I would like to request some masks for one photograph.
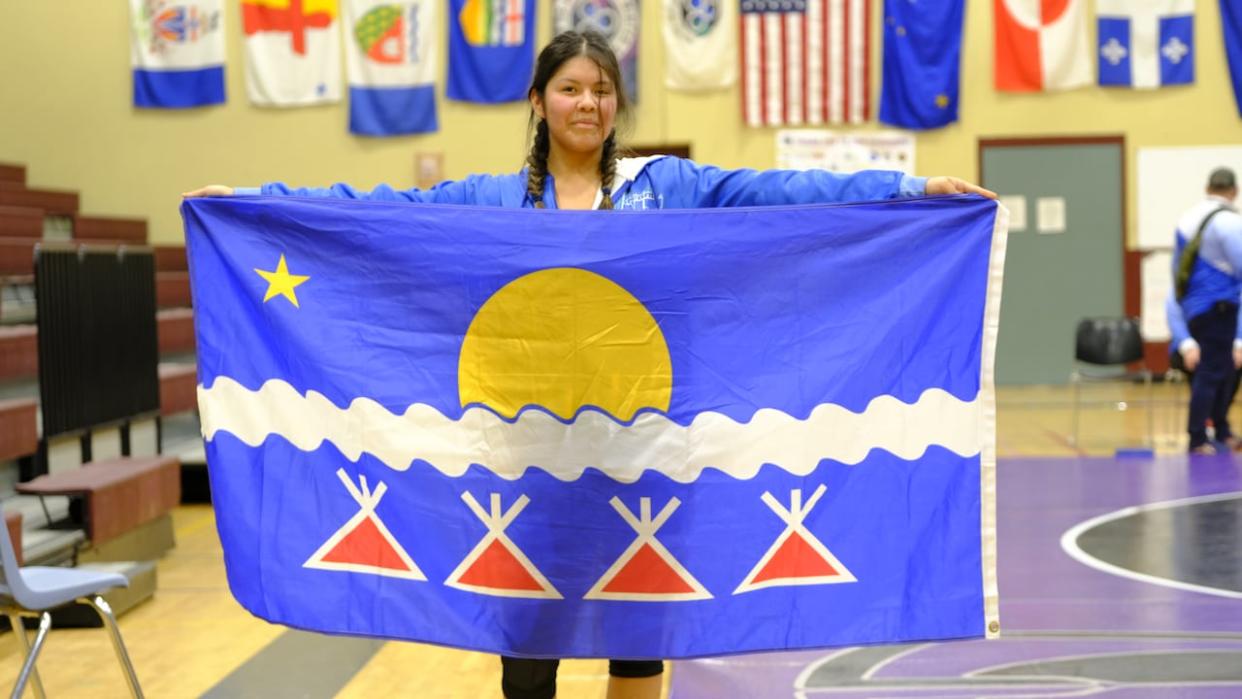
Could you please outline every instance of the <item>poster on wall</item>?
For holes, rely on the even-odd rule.
[[[639,0],[554,0],[553,23],[553,33],[558,34],[564,31],[594,31],[606,36],[619,60],[627,98],[633,103],[638,102],[638,71],[637,62],[641,19]]]
[[[776,167],[783,169],[822,169],[846,173],[869,169],[897,170],[911,175],[915,174],[915,138],[913,134],[902,131],[837,132],[824,129],[779,130],[776,135]]]

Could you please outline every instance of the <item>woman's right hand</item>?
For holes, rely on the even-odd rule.
[[[207,197],[226,197],[234,195],[234,188],[224,185],[209,185],[198,189],[182,193],[182,198]]]

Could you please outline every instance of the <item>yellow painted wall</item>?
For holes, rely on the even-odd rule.
[[[415,151],[444,151],[446,177],[517,170],[525,157],[525,105],[478,106],[440,100],[441,131],[434,135],[385,139],[358,138],[347,134],[347,105],[284,110],[252,108],[245,97],[238,2],[227,1],[227,105],[183,112],[135,110],[130,103],[128,4],[117,0],[64,0],[60,2],[0,2],[0,162],[26,163],[31,186],[80,190],[85,213],[147,217],[156,243],[181,240],[177,194],[196,185],[218,182],[243,186],[273,180],[313,186],[342,180],[365,188],[381,182],[412,187]],[[1090,88],[1054,95],[1005,95],[992,89],[992,5],[986,0],[969,0],[962,72],[962,120],[951,127],[919,135],[916,157],[920,174],[953,174],[976,179],[977,138],[1067,134],[1123,134],[1128,144],[1130,226],[1135,227],[1135,149],[1147,146],[1235,143],[1242,141],[1242,123],[1234,106],[1221,39],[1218,6],[1214,0],[1199,0],[1197,20],[1197,82],[1194,86],[1143,92]],[[666,92],[662,86],[663,56],[660,3],[643,0],[640,100],[632,143],[690,143],[696,159],[729,167],[771,167],[774,162],[774,131],[742,127],[737,89],[699,95]],[[540,0],[538,24],[541,44],[550,36],[550,0]],[[874,37],[874,96],[879,92],[879,36]],[[874,0],[875,28],[880,26],[880,1]]]

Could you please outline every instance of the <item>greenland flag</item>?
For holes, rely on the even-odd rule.
[[[1023,92],[1070,89],[1087,85],[1092,81],[1092,66],[1088,36],[1088,21],[1085,0],[994,0],[995,15],[996,89],[1003,91]]]
[[[247,93],[252,103],[261,106],[293,107],[339,102],[341,97],[340,48],[337,23],[338,0],[244,0],[241,4],[243,32],[245,39]]]
[[[1194,0],[1097,0],[1099,84],[1107,86],[1127,86],[1137,88],[1154,88],[1168,85],[1191,84],[1194,80]]]

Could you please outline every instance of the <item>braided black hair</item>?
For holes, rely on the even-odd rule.
[[[550,148],[550,138],[546,120],[540,119],[535,129],[535,133],[531,149],[527,159],[528,172],[527,177],[527,192],[534,204],[535,208],[545,208],[543,195],[547,173],[547,160]]]

